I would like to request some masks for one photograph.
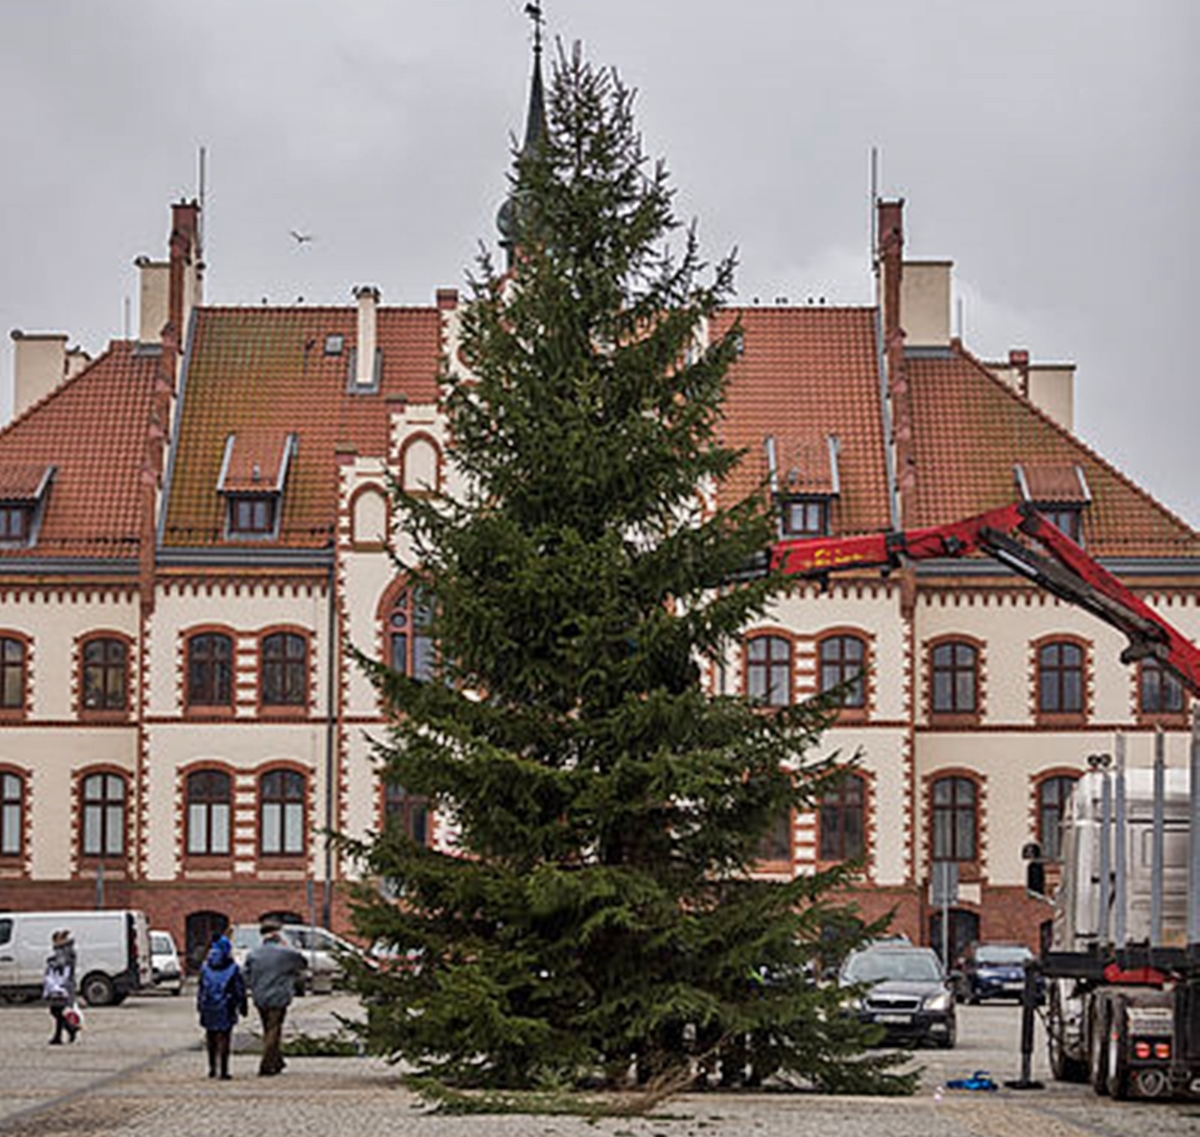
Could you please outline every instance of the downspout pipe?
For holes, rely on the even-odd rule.
[[[334,804],[335,800],[334,788],[337,710],[336,706],[339,653],[337,649],[336,575],[337,561],[336,554],[330,559],[327,595],[327,677],[325,759],[324,770],[325,795],[324,808],[325,826],[324,871],[322,913],[322,925],[330,929],[332,922],[333,856],[333,834],[335,830]]]

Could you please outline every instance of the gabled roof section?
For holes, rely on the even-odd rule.
[[[904,362],[912,399],[916,477],[904,520],[907,528],[927,526],[970,516],[1021,498],[1015,467],[1032,473],[1039,490],[1030,492],[1030,500],[1072,503],[1087,491],[1091,502],[1082,514],[1084,542],[1093,556],[1144,558],[1200,556],[1200,535],[1028,400],[1008,386],[960,346],[947,359],[909,358]],[[1061,500],[1052,490],[1076,495]]]
[[[774,436],[777,466],[774,492],[786,496],[836,496],[839,492],[838,461],[839,441],[836,435],[801,434]]]
[[[732,367],[721,437],[726,445],[746,450],[745,458],[720,490],[723,504],[730,504],[766,487],[769,473],[764,439],[775,437],[779,493],[787,493],[790,474],[813,488],[790,492],[837,493],[830,506],[830,524],[834,534],[883,530],[889,526],[888,490],[874,309],[863,308],[781,307],[728,309],[713,319],[711,337],[722,337],[740,318],[742,329],[742,350]],[[836,468],[831,465],[829,437],[837,438]]]
[[[225,483],[252,493],[254,465],[259,464],[260,485],[279,473],[285,437],[294,435],[276,547],[315,550],[329,545],[337,520],[338,452],[388,456],[390,416],[398,401],[436,402],[442,326],[436,308],[378,308],[376,335],[381,361],[379,395],[367,400],[347,392],[345,355],[326,355],[326,337],[340,334],[348,348],[357,342],[356,308],[292,307],[286,308],[198,308],[178,411],[177,441],[160,540],[163,548],[209,548],[225,545],[225,497],[217,491],[229,436],[235,436]]]
[[[1090,504],[1091,496],[1083,470],[1078,464],[1059,465],[1053,464],[1031,464],[1017,463],[1014,468],[1015,479],[1023,500],[1035,503],[1075,506]]]
[[[31,500],[45,494],[35,541],[24,547],[0,550],[0,565],[32,559],[128,560],[138,555],[142,522],[144,477],[153,478],[150,431],[156,398],[155,383],[161,362],[161,354],[139,351],[134,343],[115,340],[95,361],[34,405],[0,432],[0,481],[15,493],[13,500]]]

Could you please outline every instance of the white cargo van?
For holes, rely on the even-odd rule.
[[[142,910],[100,910],[0,912],[0,996],[13,1000],[40,998],[45,961],[50,954],[52,933],[67,928],[73,936],[77,959],[76,975],[78,995],[90,1005],[120,1004],[130,992],[152,985],[152,979],[148,921]]]

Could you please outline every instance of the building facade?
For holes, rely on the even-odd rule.
[[[394,813],[420,838],[444,847],[451,833],[421,802],[381,786],[371,741],[385,729],[376,695],[351,649],[419,675],[432,656],[420,597],[408,589],[388,550],[411,553],[389,505],[389,486],[456,492],[456,474],[438,399],[439,368],[458,369],[458,294],[440,289],[431,307],[387,308],[369,285],[347,307],[223,307],[204,304],[197,204],[174,205],[167,258],[142,261],[140,334],[86,360],[60,337],[17,336],[17,414],[0,436],[0,908],[138,906],[184,941],[194,963],[216,927],[279,912],[346,929],[345,883],[357,872],[326,839],[330,831],[361,838]],[[764,851],[759,872],[794,875],[846,858],[862,862],[853,897],[869,917],[894,910],[896,927],[925,942],[940,942],[940,912],[928,903],[934,864],[955,862],[961,884],[951,918],[955,938],[1034,939],[1045,905],[1025,896],[1022,846],[1037,839],[1053,858],[1057,819],[1073,779],[1123,731],[1132,764],[1148,763],[1160,729],[1170,762],[1185,761],[1188,697],[1155,664],[1123,665],[1118,634],[997,565],[973,558],[802,585],[756,623],[705,682],[778,705],[843,684],[844,704],[821,744],[859,762],[813,810],[787,818]],[[1072,369],[1034,364],[1022,350],[997,363],[978,359],[950,334],[950,264],[904,260],[902,203],[880,202],[877,307],[753,307],[723,312],[708,334],[742,323],[725,422],[725,442],[748,450],[740,472],[716,492],[737,497],[770,480],[785,535],[847,534],[948,523],[1022,498],[1037,504],[1185,634],[1200,639],[1200,537],[1071,434]]]

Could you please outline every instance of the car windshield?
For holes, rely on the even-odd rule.
[[[868,951],[854,954],[847,962],[842,976],[847,983],[877,983],[892,980],[935,983],[942,981],[942,973],[939,961],[931,951]]]
[[[978,948],[976,952],[977,963],[999,965],[1024,964],[1032,958],[1032,952],[1026,947],[1019,945],[986,945]]]
[[[164,933],[151,932],[151,950],[157,954],[170,954],[174,949],[172,941],[170,936]]]

